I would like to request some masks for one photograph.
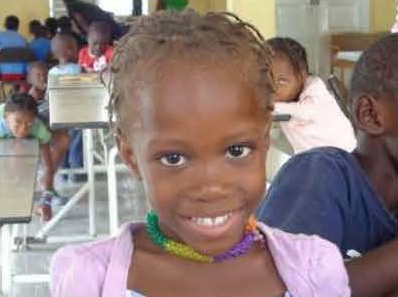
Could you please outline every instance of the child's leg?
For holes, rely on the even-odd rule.
[[[41,144],[40,149],[45,168],[44,187],[44,191],[36,208],[36,212],[42,217],[43,221],[46,221],[50,220],[52,216],[51,201],[53,194],[53,182],[55,170],[54,169],[51,156],[51,150],[49,144]]]
[[[79,168],[83,166],[83,148],[82,131],[80,130],[73,130],[72,133],[72,140],[71,144],[69,148],[69,164],[71,168]],[[77,181],[82,178],[83,180],[85,176],[80,174],[76,174],[74,175],[73,175],[75,180]]]
[[[53,143],[52,154],[52,159],[53,165],[55,170],[59,167],[62,161],[63,161],[69,146],[71,142],[71,138],[69,135],[68,130],[54,130],[56,131],[52,131],[52,139]]]

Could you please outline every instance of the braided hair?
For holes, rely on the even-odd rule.
[[[300,75],[302,73],[309,73],[309,69],[307,59],[306,51],[304,47],[300,43],[295,40],[291,38],[285,37],[286,38],[279,37],[274,38],[270,39],[265,42],[270,45],[275,55],[282,55],[286,56],[289,60],[296,74]]]
[[[130,31],[119,40],[116,45],[109,75],[109,82],[110,102],[108,107],[110,119],[115,119],[117,131],[120,133],[124,118],[132,118],[131,109],[125,107],[138,105],[128,102],[132,97],[139,96],[140,88],[147,87],[148,81],[156,81],[157,72],[165,61],[194,61],[195,65],[221,65],[221,68],[226,63],[238,65],[242,73],[242,79],[247,79],[254,87],[260,101],[260,108],[267,110],[273,110],[272,97],[274,89],[271,71],[271,51],[268,46],[264,44],[264,40],[260,33],[251,25],[244,22],[234,15],[229,13],[208,13],[202,16],[190,9],[183,12],[170,11],[158,12],[148,16],[134,17],[130,20],[131,24]],[[128,97],[126,90],[126,85],[130,85]]]

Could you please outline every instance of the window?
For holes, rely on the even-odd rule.
[[[133,6],[133,0],[98,0],[98,5],[104,10],[112,13],[116,16],[123,16],[130,15],[132,14]]]

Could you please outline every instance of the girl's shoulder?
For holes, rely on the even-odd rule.
[[[50,289],[53,296],[63,297],[70,296],[99,296],[106,280],[107,273],[112,269],[118,272],[118,277],[127,271],[123,269],[119,269],[118,263],[125,263],[122,265],[129,265],[129,260],[132,248],[132,230],[140,224],[128,223],[121,230],[118,236],[94,242],[64,247],[58,250],[52,258],[50,266]]]
[[[272,228],[262,223],[258,223],[260,229],[265,235],[267,242],[270,251],[278,271],[286,285],[289,292],[294,296],[350,296],[350,291],[347,272],[346,272],[343,259],[338,249],[334,244],[315,235],[294,234],[285,232],[279,229]]]

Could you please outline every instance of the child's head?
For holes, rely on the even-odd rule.
[[[103,22],[94,22],[92,23],[91,23],[88,29],[87,38],[88,45],[90,53],[95,56],[99,57],[104,54],[107,44],[109,44],[110,40],[110,27],[107,23]]]
[[[19,18],[17,16],[13,15],[10,15],[5,18],[4,26],[7,30],[18,31],[19,25]]]
[[[36,61],[29,64],[27,71],[27,79],[28,83],[32,85],[36,89],[44,91],[46,89],[47,81],[48,69],[45,63],[38,61]]]
[[[33,35],[35,39],[36,38],[37,38],[45,36],[45,29],[42,25],[39,20],[33,20],[29,22],[29,33]]]
[[[306,52],[304,47],[296,41],[290,38],[282,38],[278,37],[267,40],[267,44],[269,44],[274,51],[272,70],[274,78],[276,91],[275,94],[275,101],[291,102],[297,100],[303,88],[304,84],[309,72],[308,68]]]
[[[34,99],[30,95],[23,93],[15,93],[6,101],[4,109],[4,116],[10,130],[14,137],[19,138],[26,138],[30,133],[35,120],[38,113],[37,106]]]
[[[70,34],[58,33],[52,38],[51,42],[51,46],[52,52],[54,56],[59,62],[61,65],[72,62],[75,62],[77,58],[77,50],[78,50],[76,41],[75,40]]]
[[[70,33],[72,30],[72,24],[71,19],[67,16],[62,16],[57,20],[58,26],[58,32],[63,33]]]
[[[397,119],[398,77],[398,33],[390,34],[376,42],[362,54],[354,69],[351,82],[352,108],[352,112],[355,125],[358,131],[359,146],[366,142],[373,142],[382,147],[393,161],[398,165],[398,123]]]
[[[170,237],[186,243],[202,253],[212,254],[227,249],[240,240],[246,223],[265,191],[265,156],[268,143],[268,129],[271,121],[272,99],[271,53],[258,34],[249,26],[226,15],[211,13],[201,16],[190,10],[183,13],[167,12],[135,19],[128,34],[121,38],[116,47],[111,69],[111,108],[116,118],[117,140],[123,160],[136,175],[142,179],[149,202],[158,215],[162,230]]]
[[[51,38],[56,35],[58,25],[57,20],[57,19],[53,17],[50,17],[45,20],[45,27],[47,31],[49,37]]]

